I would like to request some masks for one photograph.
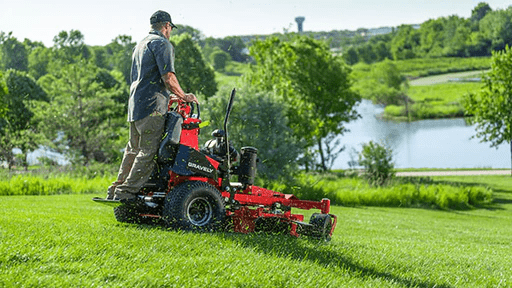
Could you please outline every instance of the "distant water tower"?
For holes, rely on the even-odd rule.
[[[299,16],[301,17],[296,17],[295,20],[297,22],[298,26],[298,31],[299,33],[303,32],[303,22],[305,21],[305,17]]]

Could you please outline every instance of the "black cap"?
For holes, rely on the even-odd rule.
[[[170,14],[164,11],[160,10],[159,10],[153,14],[150,19],[150,24],[154,24],[160,22],[169,22],[170,24],[173,28],[177,28],[177,26],[173,24],[171,18]]]

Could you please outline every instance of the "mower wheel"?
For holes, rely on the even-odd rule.
[[[310,221],[310,223],[313,227],[312,231],[310,236],[315,238],[322,239],[328,241],[332,238],[331,237],[330,233],[333,225],[331,217],[329,214],[323,214],[315,213],[311,216]]]
[[[216,231],[223,229],[224,220],[226,213],[224,202],[220,192],[213,186],[205,182],[197,181],[190,181],[181,184],[176,187],[167,194],[162,215],[164,220],[170,227],[183,230],[206,231]]]

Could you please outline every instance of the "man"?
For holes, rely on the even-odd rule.
[[[155,165],[153,160],[157,152],[164,128],[164,116],[168,108],[170,93],[174,94],[173,97],[181,99],[187,102],[198,102],[196,97],[192,94],[184,94],[175,74],[174,63],[174,49],[169,40],[171,31],[176,27],[172,22],[171,17],[167,12],[159,10],[150,17],[151,29],[148,36],[138,43],[133,53],[132,59],[130,96],[128,106],[128,120],[130,124],[129,139],[119,171],[117,180],[108,189],[107,199],[114,199],[129,202],[137,199],[137,194],[141,188],[148,180]]]

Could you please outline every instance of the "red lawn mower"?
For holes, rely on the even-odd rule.
[[[219,231],[225,230],[243,233],[259,232],[284,233],[297,237],[306,236],[329,240],[336,226],[337,217],[330,213],[330,200],[313,201],[301,200],[291,194],[285,194],[255,186],[254,182],[257,168],[257,149],[253,147],[242,147],[240,153],[229,143],[227,128],[229,116],[232,109],[236,90],[232,90],[228,104],[224,122],[224,130],[217,129],[212,133],[213,139],[208,141],[201,149],[198,145],[198,135],[203,124],[200,118],[199,105],[178,101],[169,105],[165,127],[165,134],[159,148],[156,166],[149,181],[140,191],[140,204],[133,206],[116,201],[94,198],[93,201],[113,204],[115,217],[119,222],[142,223],[151,220],[161,220],[169,227],[182,230]],[[305,223],[303,215],[290,213],[293,207],[306,210],[317,209],[321,212],[311,215],[309,223]],[[238,176],[238,182],[231,182],[231,176]]]

